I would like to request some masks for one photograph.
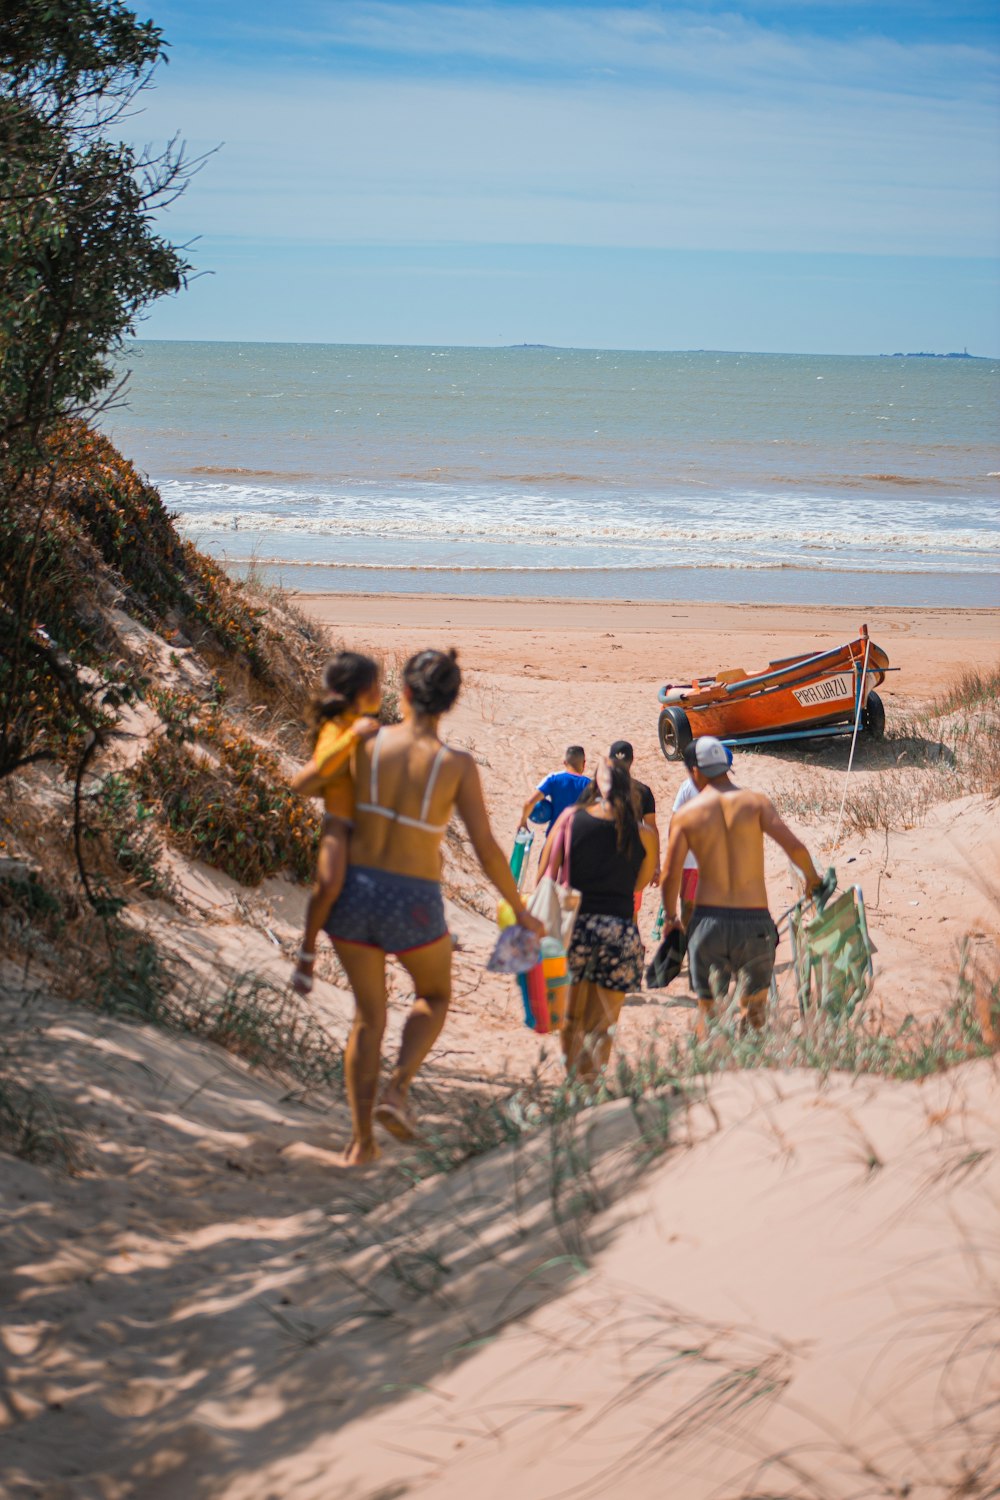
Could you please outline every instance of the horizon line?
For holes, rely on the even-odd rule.
[[[942,352],[930,351],[831,352],[819,350],[778,351],[761,349],[628,347],[612,345],[557,345],[533,342],[487,344],[483,343],[352,341],[310,339],[156,338],[133,335],[130,342],[152,344],[229,344],[241,346],[270,346],[352,348],[448,349],[502,351],[531,351],[615,354],[723,354],[797,358],[802,357],[891,359],[901,358],[948,359],[987,361],[1000,359],[1000,354],[970,354],[967,350]]]

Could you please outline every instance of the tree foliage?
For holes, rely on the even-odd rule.
[[[41,459],[40,442],[62,416],[90,411],[113,381],[113,359],[144,308],[164,293],[180,289],[190,269],[182,253],[155,231],[155,215],[184,185],[189,171],[175,142],[157,156],[138,152],[112,136],[111,127],[148,80],[149,71],[164,54],[160,31],[112,0],[9,0],[0,13],[0,451],[8,465],[29,465]]]
[[[183,252],[156,231],[156,215],[184,186],[191,172],[175,140],[157,155],[139,152],[116,137],[115,127],[166,54],[161,31],[116,0],[0,0],[0,776],[61,747],[95,741],[107,725],[107,688],[79,647],[88,634],[70,623],[80,599],[71,595],[53,607],[54,589],[73,575],[59,532],[64,481],[66,419],[93,416],[114,392],[115,361],[141,314],[155,299],[184,285],[190,269]],[[63,627],[56,638],[49,623],[59,618]]]

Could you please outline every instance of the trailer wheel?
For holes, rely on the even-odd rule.
[[[658,731],[661,750],[668,761],[675,761],[681,758],[686,747],[692,741],[692,732],[688,718],[684,710],[672,705],[663,707],[659,718]]]
[[[862,726],[873,739],[879,741],[884,738],[886,717],[884,705],[877,692],[871,691],[868,695],[867,701],[862,713]]]

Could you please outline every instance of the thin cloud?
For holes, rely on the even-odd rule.
[[[751,89],[756,86],[836,79],[849,86],[938,95],[955,92],[996,93],[999,63],[995,49],[941,40],[907,41],[887,34],[843,37],[805,34],[739,14],[640,8],[564,9],[541,6],[471,6],[451,4],[345,3],[338,1],[310,8],[301,25],[278,24],[266,33],[272,43],[298,49],[316,67],[424,67],[435,62],[484,66],[554,76],[587,75],[682,83],[688,86]]]
[[[852,92],[837,87],[809,91],[799,99],[694,96],[582,85],[345,80],[326,90],[307,88],[297,76],[269,77],[266,92],[255,75],[225,74],[216,68],[209,79],[153,96],[142,129],[163,136],[183,122],[194,150],[223,138],[228,142],[174,211],[184,225],[208,234],[292,234],[299,239],[351,243],[505,243],[990,255],[1000,233],[996,139],[989,111],[958,103]]]

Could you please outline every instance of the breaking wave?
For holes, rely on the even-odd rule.
[[[308,570],[317,569],[356,572],[416,574],[432,573],[497,575],[527,573],[544,575],[551,574],[611,575],[616,574],[654,574],[666,572],[734,571],[775,572],[797,571],[813,573],[816,567],[807,560],[792,562],[743,561],[706,559],[696,562],[593,564],[514,563],[508,565],[441,563],[424,564],[342,561],[338,560],[297,559],[280,556],[267,557],[256,553],[245,556],[226,552],[226,564]],[[824,565],[823,572],[853,574],[859,570],[855,567]],[[885,572],[907,572],[915,570],[886,568]]]

